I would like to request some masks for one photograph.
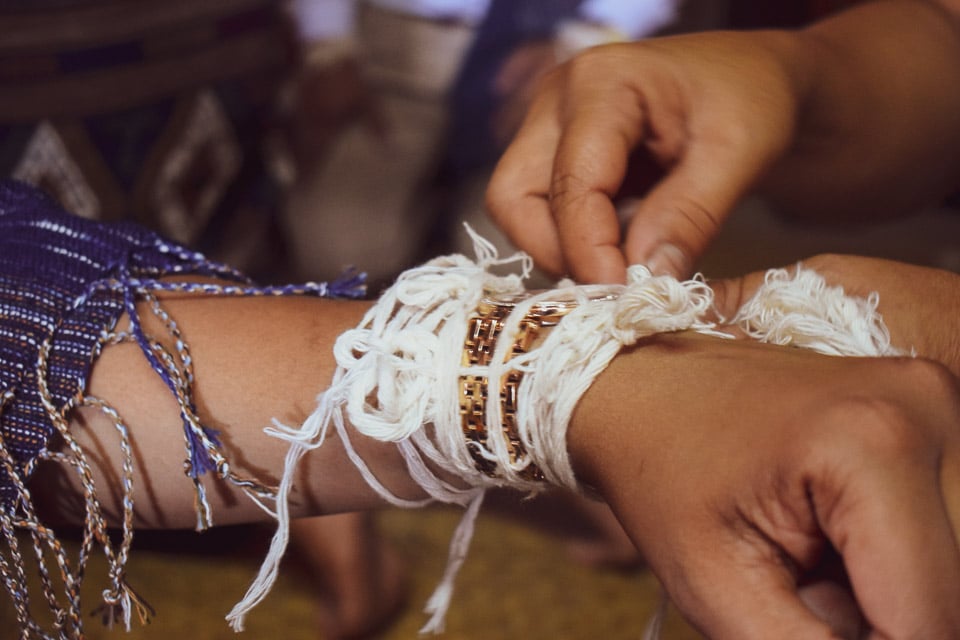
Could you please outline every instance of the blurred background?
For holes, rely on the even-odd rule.
[[[493,165],[518,125],[539,76],[586,46],[703,29],[799,26],[852,3],[844,0],[419,0],[164,0],[0,0],[0,173],[39,185],[80,216],[105,220],[132,219],[241,268],[263,282],[331,279],[352,265],[369,273],[372,296],[404,269],[443,252],[470,252],[460,223],[467,221],[507,252],[510,248],[484,218],[483,191]],[[472,551],[458,582],[445,638],[638,638],[659,602],[658,586],[602,506],[560,495],[525,503],[505,494],[483,513]],[[413,637],[426,618],[419,611],[442,572],[449,539],[460,513],[446,507],[422,511],[316,518],[300,524],[279,586],[250,616],[246,636],[257,638]],[[155,621],[125,637],[210,639],[234,637],[222,618],[252,580],[271,531],[263,527],[232,527],[206,532],[141,532],[129,566],[132,584],[157,610]],[[832,251],[882,256],[959,270],[959,220],[945,209],[919,212],[913,219],[863,229],[799,226],[752,198],[737,212],[699,268],[710,278],[787,264],[811,254]],[[699,637],[672,613],[663,637],[680,639]],[[87,575],[86,601],[96,603],[103,567],[92,566]],[[0,636],[13,638],[13,615],[3,600]],[[103,638],[121,633],[104,631],[90,618],[88,638]]]

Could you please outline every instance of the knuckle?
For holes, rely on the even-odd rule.
[[[861,399],[849,402],[845,408],[846,413],[845,418],[853,428],[858,437],[855,445],[861,455],[861,459],[881,462],[887,460],[892,461],[903,459],[907,454],[925,448],[926,442],[920,431],[914,428],[911,422],[898,405],[885,399],[874,399],[869,400]]]
[[[493,219],[498,220],[506,216],[510,209],[510,198],[508,188],[501,177],[496,172],[492,177],[484,195],[485,208]]]
[[[591,47],[582,51],[568,60],[562,67],[567,77],[575,83],[580,79],[591,80],[595,79],[598,70],[605,71],[609,62],[608,60],[610,48],[605,48]]]
[[[523,204],[527,197],[535,195],[524,188],[523,184],[518,183],[516,169],[505,157],[498,166],[491,177],[484,193],[484,206],[491,218],[499,222],[510,219]]]
[[[831,435],[831,444],[834,453],[849,462],[857,461],[869,465],[924,459],[928,453],[935,453],[938,433],[929,429],[926,423],[919,424],[911,410],[911,406],[899,401],[894,397],[871,393],[862,395],[846,397],[833,402],[825,411],[826,418],[823,424]],[[931,361],[909,358],[893,358],[884,362],[888,372],[906,396],[920,399],[938,396],[948,398],[955,394],[953,378],[945,368]]]
[[[903,384],[909,385],[913,389],[922,390],[937,396],[947,397],[955,394],[957,389],[956,380],[946,367],[940,363],[922,358],[903,357],[891,359],[890,364],[899,370],[899,375],[904,379]]]
[[[557,172],[552,176],[549,197],[551,208],[559,217],[575,210],[583,202],[590,192],[583,181],[576,174],[567,172]]]

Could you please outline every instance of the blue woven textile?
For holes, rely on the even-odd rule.
[[[83,390],[94,348],[104,329],[112,327],[125,309],[125,299],[114,292],[94,289],[95,283],[105,280],[183,272],[200,273],[234,279],[241,277],[229,269],[205,261],[202,256],[171,243],[134,224],[100,224],[69,215],[43,193],[19,182],[0,181],[0,393],[14,393],[0,414],[0,434],[10,456],[22,468],[35,458],[54,435],[54,430],[41,403],[36,378],[39,345],[52,337],[47,384],[58,407]],[[0,501],[9,509],[18,494],[6,473],[0,476]]]
[[[215,431],[205,426],[194,405],[192,360],[186,341],[162,305],[162,292],[205,295],[310,295],[326,297],[356,297],[364,293],[362,274],[349,273],[335,282],[259,288],[238,272],[132,223],[100,223],[71,216],[38,190],[23,183],[0,180],[0,537],[7,549],[0,548],[0,582],[12,598],[22,637],[83,638],[80,586],[92,545],[83,545],[76,561],[69,560],[51,530],[38,521],[27,483],[37,460],[56,459],[80,473],[86,509],[85,539],[100,544],[110,566],[110,584],[98,609],[106,623],[122,622],[129,627],[132,611],[146,621],[153,611],[127,583],[124,566],[133,538],[133,492],[129,448],[130,434],[121,416],[113,416],[125,454],[119,489],[123,492],[122,540],[117,546],[108,534],[98,496],[99,490],[84,473],[86,453],[72,440],[68,412],[88,402],[84,395],[92,363],[103,347],[114,342],[134,342],[179,403],[186,444],[186,471],[195,488],[198,508],[197,529],[212,525],[202,478],[209,471],[260,499],[270,499],[276,492],[252,478],[239,477],[231,471]],[[41,566],[42,594],[56,621],[53,636],[41,629],[31,613],[32,601],[24,579],[24,555],[35,554]],[[141,329],[140,313],[153,313],[162,321],[176,346],[169,350]],[[46,567],[46,553],[54,553],[64,589],[60,597],[55,594]],[[177,275],[215,277],[201,281]],[[31,544],[23,544],[21,536],[31,538]]]

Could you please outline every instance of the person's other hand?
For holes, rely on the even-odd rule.
[[[559,67],[546,77],[516,138],[504,154],[492,178],[487,197],[490,213],[516,245],[530,253],[539,266],[555,274],[568,274],[581,281],[624,281],[627,264],[644,263],[655,272],[686,276],[733,207],[792,142],[799,101],[793,79],[778,52],[786,35],[767,32],[754,34],[704,33],[592,48]],[[617,211],[619,195],[653,185],[629,212],[623,236]]]
[[[841,358],[743,340],[726,341],[686,334],[657,336],[617,357],[581,400],[567,437],[578,477],[606,498],[681,613],[709,638],[857,638],[868,628],[872,638],[960,638],[960,558],[956,534],[960,519],[960,414],[955,379],[941,366],[928,360],[905,358]]]
[[[960,275],[949,271],[877,258],[835,254],[822,254],[803,260],[800,264],[821,274],[829,285],[842,287],[847,294],[865,298],[875,291],[879,296],[878,310],[890,331],[892,344],[902,350],[942,363],[955,375],[960,376]],[[729,319],[752,296],[763,282],[765,271],[734,278],[711,281],[715,296],[715,305],[720,315]]]

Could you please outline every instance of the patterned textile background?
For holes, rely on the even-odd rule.
[[[280,197],[270,173],[266,141],[275,124],[275,103],[283,78],[292,67],[293,49],[281,3],[266,0],[68,0],[0,1],[0,174],[39,185],[72,211],[92,219],[132,218],[174,239],[227,259],[231,257],[225,244],[236,239],[236,227],[243,227],[248,241],[273,224]]]

